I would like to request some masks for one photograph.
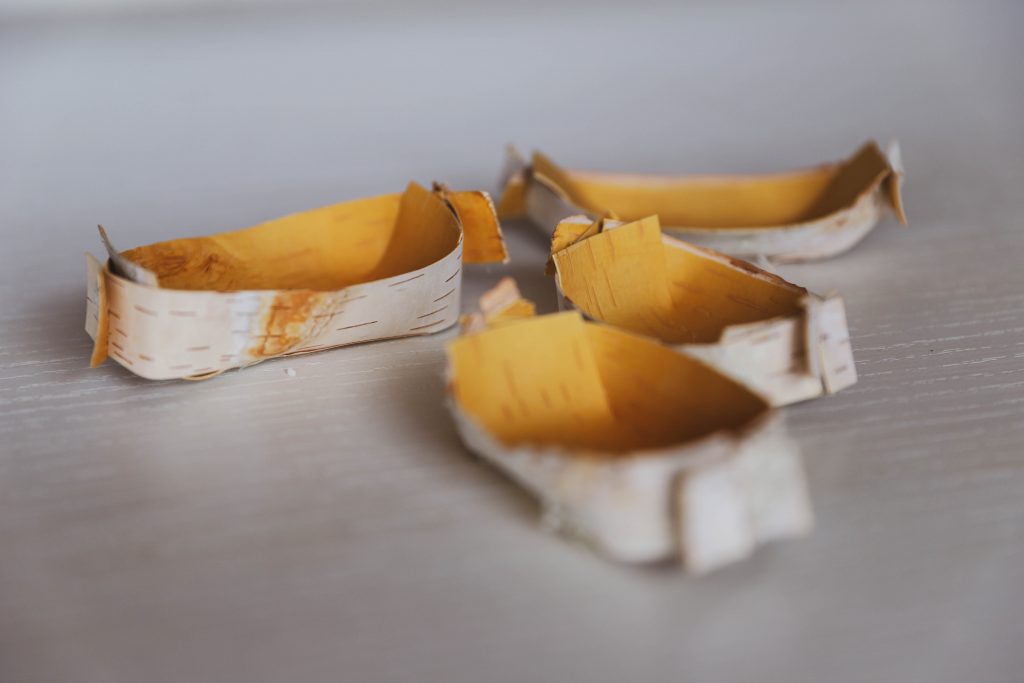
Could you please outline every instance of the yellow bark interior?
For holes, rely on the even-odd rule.
[[[577,312],[568,312],[509,322],[457,339],[447,347],[452,371],[451,389],[457,404],[494,437],[507,445],[545,445],[623,454],[640,449],[669,447],[724,429],[739,429],[769,408],[761,398],[708,367],[651,340],[607,326],[584,322]]]
[[[877,188],[892,173],[887,159],[875,142],[868,142],[846,161],[798,171],[759,175],[651,176],[564,170],[541,153],[534,153],[533,172],[566,195],[571,202],[593,215],[603,215],[610,212],[627,222],[657,213],[666,227],[707,228],[746,228],[771,227],[805,222],[824,217],[853,204],[858,197]]]
[[[412,182],[405,192],[346,202],[280,218],[246,229],[203,237],[173,240],[128,250],[124,256],[156,274],[162,288],[221,291],[294,289],[331,291],[424,268],[449,254],[458,245],[460,224],[452,209],[461,205],[467,214],[464,220],[467,237],[472,234],[470,262],[503,260],[505,253],[496,218],[477,193],[450,193],[450,205],[439,195]]]
[[[485,263],[508,262],[508,255],[501,231],[495,207],[488,193],[477,191],[446,192],[445,196],[456,211],[463,225],[464,232],[463,259],[466,263]]]
[[[592,225],[573,220],[561,222],[553,238],[553,257],[562,292],[573,304],[590,318],[671,343],[711,343],[717,341],[726,327],[797,314],[801,311],[800,301],[807,291],[741,260],[663,237],[657,216],[597,232]]]

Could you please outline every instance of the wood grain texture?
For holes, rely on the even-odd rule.
[[[1,683],[630,680],[1010,683],[1024,672],[1024,255],[1024,84],[1020,70],[1024,12],[1014,2],[869,2],[748,4],[568,13],[552,7],[521,16],[511,7],[449,16],[350,20],[343,10],[167,16],[0,26],[0,603]],[[834,261],[780,268],[783,277],[817,291],[844,293],[860,382],[835,396],[786,409],[787,423],[804,450],[819,527],[811,538],[762,550],[749,562],[695,581],[663,568],[637,569],[608,564],[540,530],[533,502],[463,450],[441,400],[444,333],[273,361],[202,383],[146,382],[111,364],[89,371],[82,252],[96,249],[95,223],[115,229],[126,246],[246,226],[274,216],[439,177],[460,188],[491,182],[507,141],[537,146],[578,167],[657,172],[768,171],[838,157],[868,136],[901,139],[907,168],[908,230],[886,221],[854,250]],[[531,226],[511,224],[509,266],[467,269],[463,307],[507,273],[545,310],[554,310],[554,287],[542,273],[547,246]]]

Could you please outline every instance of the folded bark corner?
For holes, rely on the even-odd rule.
[[[513,300],[514,284],[504,281],[495,296],[499,303],[485,300],[482,325],[448,344],[449,402],[457,428],[467,446],[503,471],[540,500],[544,520],[616,561],[643,563],[676,558],[692,573],[706,572],[749,556],[757,546],[769,541],[803,535],[812,528],[812,515],[799,453],[766,400],[703,363],[646,338],[609,326],[585,321],[577,311],[535,317]]]
[[[656,216],[629,223],[575,216],[558,224],[552,239],[552,261],[560,309],[576,308],[586,317],[656,339],[706,363],[765,397],[775,407],[836,392],[857,382],[842,298],[835,293],[821,297],[747,262],[663,235]]]
[[[888,207],[903,225],[907,222],[901,195],[904,174],[898,143],[893,142],[885,153],[871,140],[845,161],[789,172],[755,175],[662,176],[601,173],[562,169],[541,153],[535,153],[529,164],[512,148],[501,179],[503,190],[497,209],[501,218],[525,217],[545,231],[570,215],[585,214],[593,218],[610,215],[628,222],[658,214],[665,231],[687,241],[741,256],[764,257],[780,263],[828,258],[854,247],[878,222]]]
[[[440,332],[458,321],[462,263],[504,262],[508,259],[494,207],[486,192],[453,192],[439,184],[431,191],[413,183],[400,193],[347,202],[281,218],[248,229],[198,238],[171,240],[118,253],[101,227],[100,231],[110,259],[104,264],[88,253],[86,329],[95,342],[90,365],[97,366],[109,355],[130,371],[147,379],[199,379],[276,356],[304,353],[363,342]]]
[[[511,321],[535,316],[536,311],[534,303],[521,297],[518,287],[513,278],[505,277],[493,288],[482,295],[479,303],[480,311],[461,316],[461,329],[464,334],[481,331],[488,327]]]

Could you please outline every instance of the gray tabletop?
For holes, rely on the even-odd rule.
[[[266,9],[7,22],[0,30],[0,681],[6,683],[369,681],[896,681],[997,683],[1024,680],[1024,464],[1024,10],[1014,2],[868,2],[836,4],[813,2],[606,6],[519,4]],[[236,228],[295,211],[437,179],[456,187],[492,189],[506,142],[542,149],[576,168],[662,172],[774,171],[842,157],[869,137],[901,139],[907,170],[908,229],[888,220],[853,251],[832,261],[781,268],[782,276],[816,290],[845,294],[860,383],[841,394],[786,409],[789,428],[803,449],[818,521],[813,537],[760,550],[751,561],[696,580],[666,569],[612,565],[541,530],[531,499],[463,450],[442,403],[444,344],[454,332],[273,361],[203,383],[141,381],[111,362],[90,371],[84,320],[84,251],[100,252],[94,225],[103,222],[124,246]],[[541,273],[547,244],[531,226],[507,224],[513,262],[467,273],[464,307],[505,273],[547,311],[555,305],[550,281]]]

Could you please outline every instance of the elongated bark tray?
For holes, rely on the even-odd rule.
[[[462,263],[505,261],[507,255],[491,200],[484,192],[450,192],[438,185],[431,191],[411,183],[404,192],[352,201],[292,215],[240,231],[154,244],[118,253],[100,229],[110,257],[105,265],[88,254],[86,330],[95,341],[91,364],[96,367],[109,355],[131,372],[148,379],[200,378],[277,356],[310,352],[367,341],[434,333],[450,327],[458,318]]]
[[[888,206],[902,224],[907,224],[901,196],[903,174],[898,143],[892,143],[886,154],[871,140],[845,161],[789,172],[755,175],[662,176],[598,173],[563,169],[538,151],[528,165],[511,147],[503,176],[503,192],[497,209],[501,218],[527,217],[545,232],[569,215],[585,214],[595,218],[608,215],[628,222],[658,214],[665,231],[687,241],[741,256],[764,256],[778,262],[812,260],[834,256],[853,247],[875,226]]]
[[[707,363],[766,397],[772,405],[780,406],[838,391],[857,382],[842,297],[832,294],[822,297],[749,263],[709,249],[688,244],[662,233],[656,215],[627,224],[578,216],[559,223],[552,240],[552,261],[560,308],[578,308],[586,317],[657,339]]]
[[[608,557],[625,562],[649,562],[678,557],[689,572],[705,572],[746,557],[762,542],[805,534],[813,523],[799,453],[764,399],[706,365],[647,338],[583,319],[576,311],[533,317],[509,279],[481,301],[485,312],[466,321],[466,334],[448,345],[450,405],[458,430],[468,447],[498,467],[540,500],[546,521],[562,531],[583,540]]]

